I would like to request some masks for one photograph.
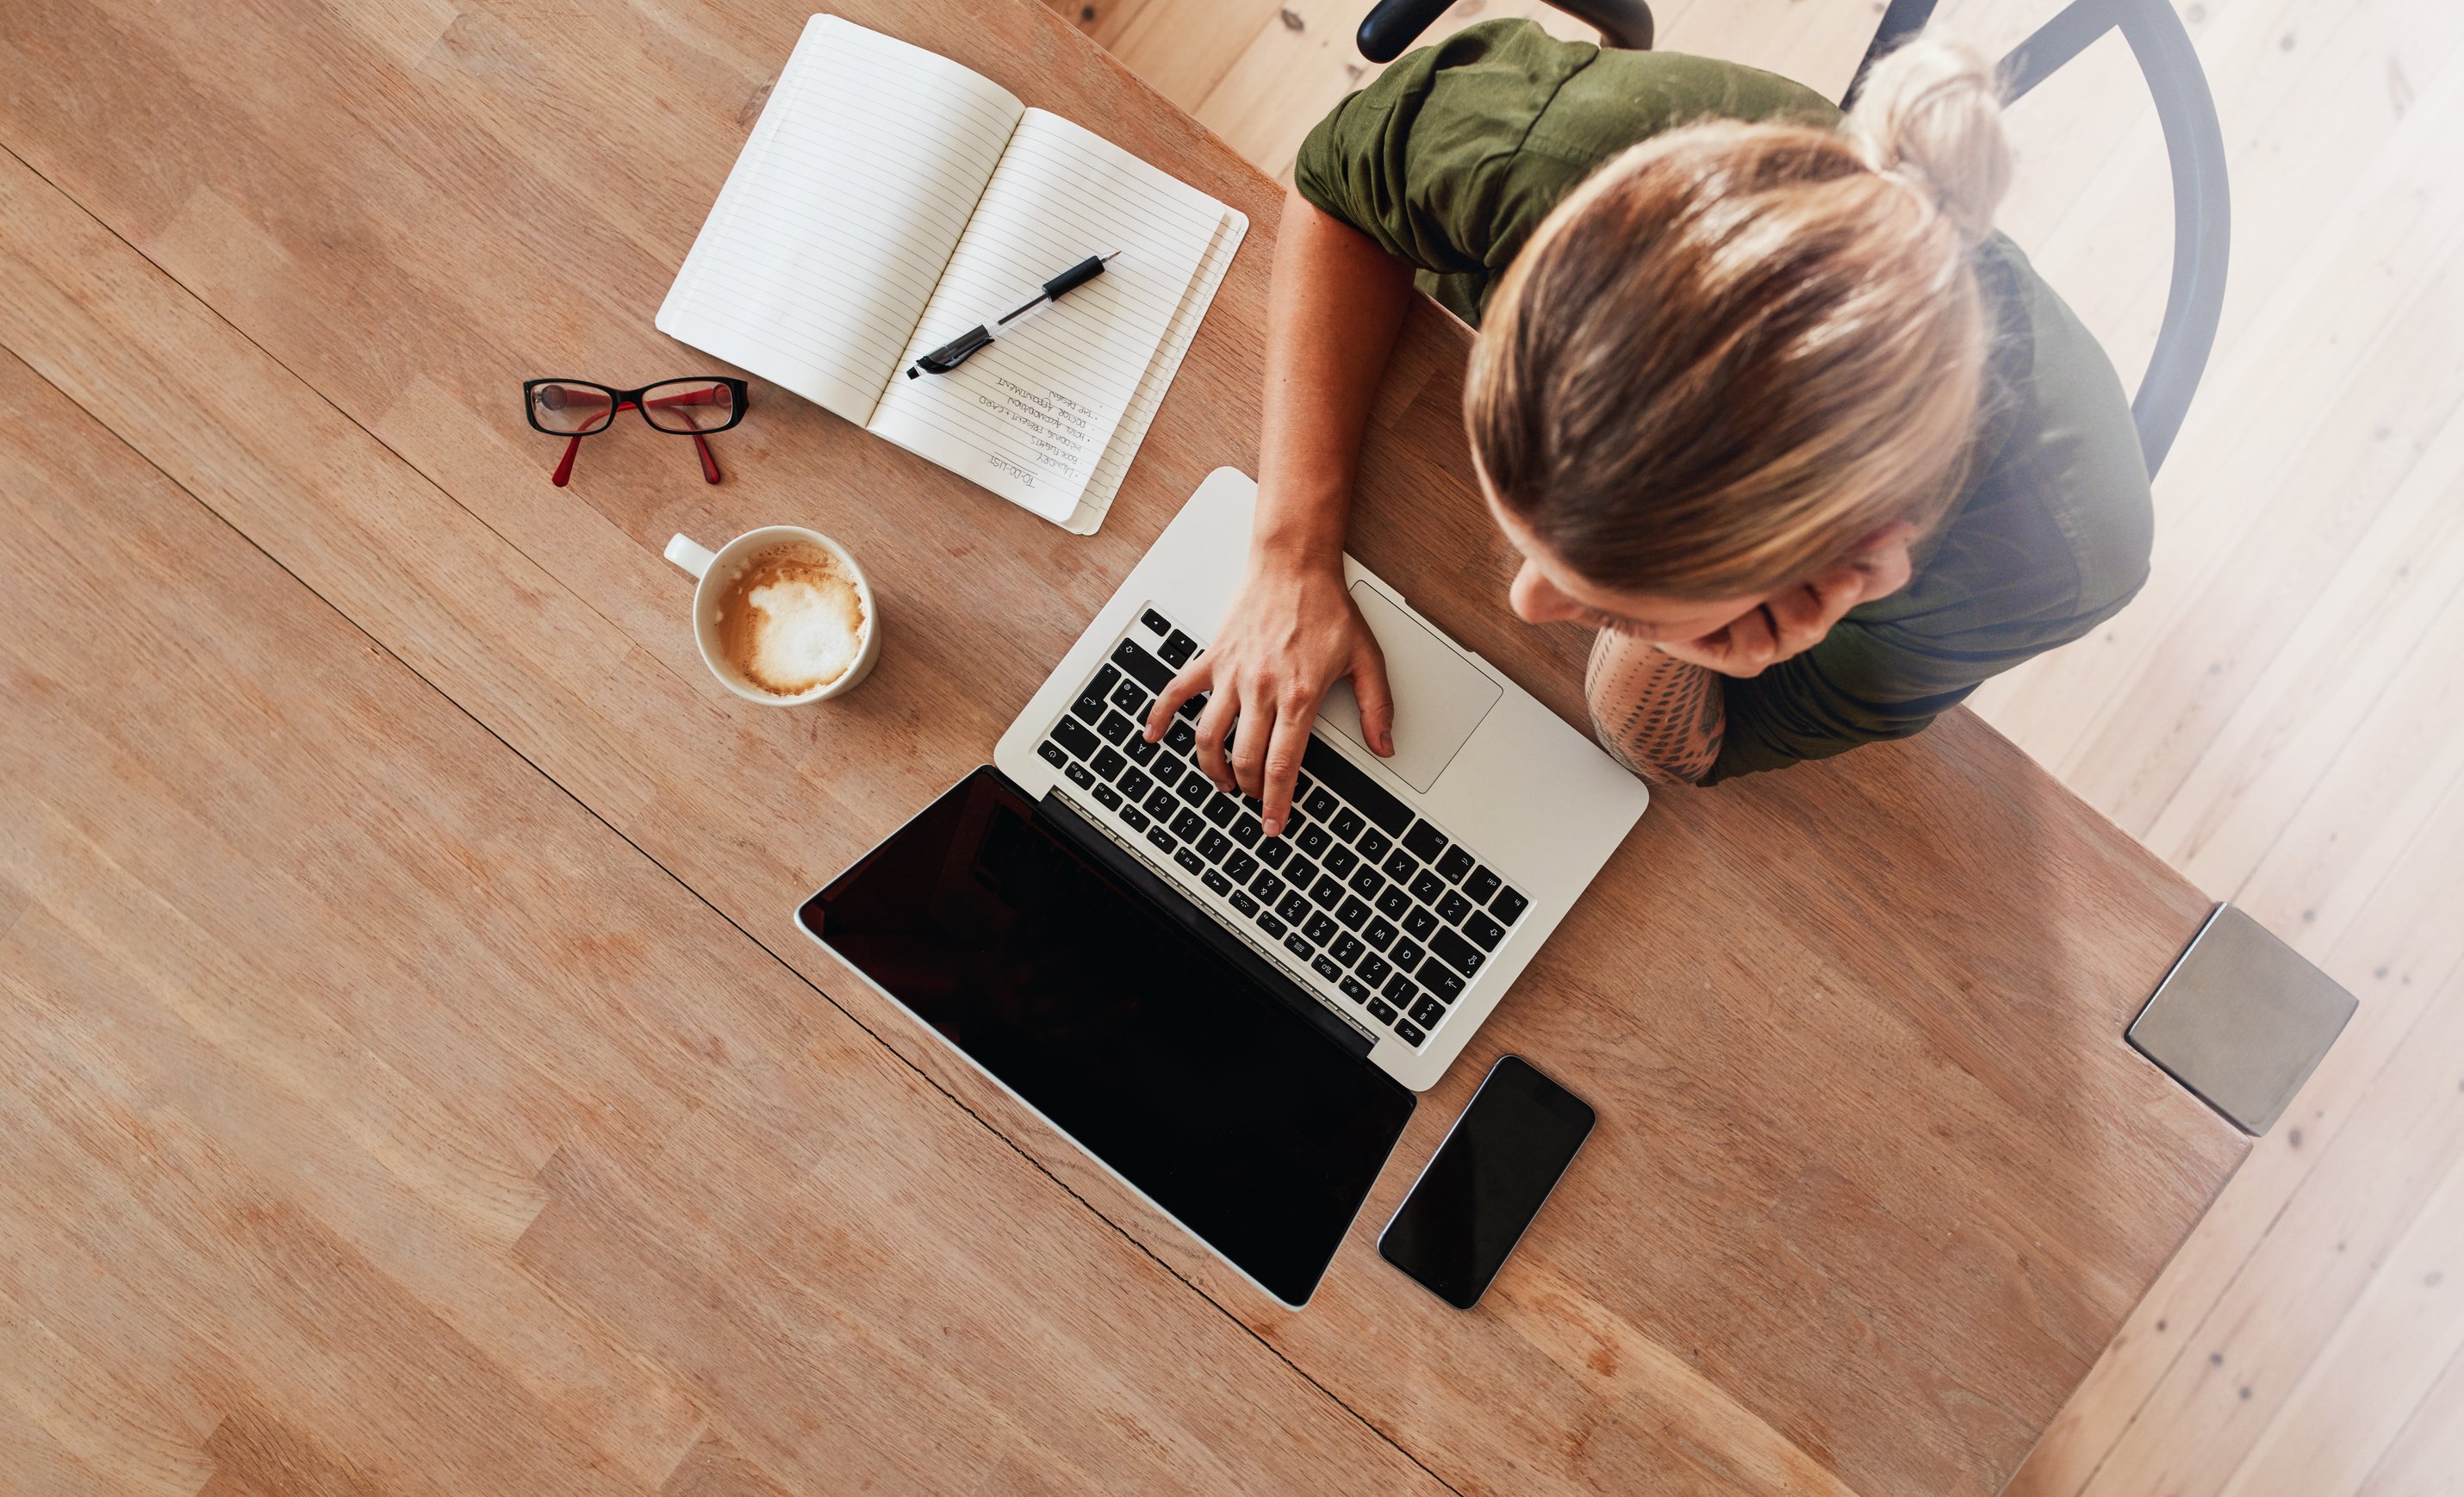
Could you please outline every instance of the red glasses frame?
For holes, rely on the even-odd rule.
[[[523,381],[523,407],[528,425],[545,434],[568,437],[566,449],[551,478],[554,485],[567,486],[583,437],[607,430],[616,415],[628,408],[636,409],[654,430],[693,436],[707,483],[719,484],[722,474],[705,437],[731,429],[741,422],[749,405],[749,384],[745,380],[723,377],[683,377],[661,381],[631,390],[620,390],[594,381],[546,377]],[[731,392],[731,417],[717,428],[684,428],[664,426],[651,414],[654,408],[670,403],[683,403],[685,395],[661,398],[654,393],[668,385],[724,386]],[[577,386],[605,394],[609,404],[603,417],[583,430],[560,430],[540,423],[539,388],[551,385]]]

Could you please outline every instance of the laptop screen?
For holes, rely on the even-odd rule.
[[[1038,818],[1036,805],[987,766],[946,794],[803,906],[802,923],[836,954],[1278,1298],[1298,1306],[1312,1292],[1413,1110],[1410,1090],[1337,1044],[1108,868]]]

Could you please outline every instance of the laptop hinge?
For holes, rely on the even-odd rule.
[[[1350,1054],[1366,1059],[1375,1042],[1347,1024],[1149,867],[1089,820],[1056,789],[1048,790],[1038,804],[1038,818],[1178,925],[1192,934],[1248,981],[1307,1020],[1312,1026]]]

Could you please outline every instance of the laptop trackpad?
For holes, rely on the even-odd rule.
[[[1382,649],[1395,703],[1395,756],[1381,762],[1419,791],[1426,794],[1500,697],[1501,688],[1463,656],[1449,641],[1400,608],[1368,582],[1354,582],[1350,592]],[[1349,680],[1338,683],[1323,701],[1320,720],[1364,747],[1357,703]]]

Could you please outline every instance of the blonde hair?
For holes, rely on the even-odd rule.
[[[1483,322],[1465,390],[1465,420],[1476,456],[1498,497],[1577,573],[1601,586],[1708,600],[1764,592],[1815,574],[1893,521],[1935,522],[1958,492],[1983,390],[1990,324],[1969,252],[1989,230],[2011,169],[1991,68],[1967,47],[1922,38],[1879,62],[1839,130],[1780,122],[1705,121],[1664,132],[1613,159],[1552,210],[1505,276]]]

